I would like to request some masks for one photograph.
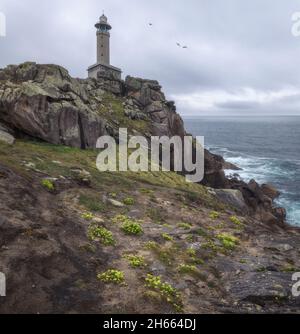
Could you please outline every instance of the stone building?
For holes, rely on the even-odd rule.
[[[100,78],[116,80],[121,80],[121,75],[122,71],[118,68],[110,65],[110,31],[112,28],[108,21],[107,17],[103,14],[100,18],[99,22],[97,22],[95,26],[97,29],[97,63],[93,65],[88,68],[88,77],[91,78],[96,78],[96,79]]]

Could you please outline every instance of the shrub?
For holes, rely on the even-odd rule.
[[[135,268],[144,267],[145,265],[145,261],[144,257],[140,256],[130,255],[125,255],[124,258],[126,258],[129,262],[131,266],[131,267]]]
[[[182,308],[182,303],[179,292],[173,286],[166,282],[162,282],[161,277],[148,274],[146,278],[145,279],[146,283],[146,287],[156,291],[168,302],[171,303],[179,312]]]
[[[149,250],[157,250],[159,248],[159,244],[157,242],[151,241],[149,241],[145,243],[145,248]]]
[[[45,179],[41,181],[42,186],[49,191],[53,191],[55,190],[55,186],[53,182],[52,181],[48,179]]]
[[[114,245],[115,243],[115,241],[111,232],[105,228],[97,225],[90,225],[89,229],[88,230],[88,235],[89,239],[94,240],[95,240],[99,239],[102,244],[106,246]]]
[[[143,233],[143,230],[140,224],[140,223],[133,221],[129,220],[124,223],[123,224],[121,228],[126,234],[131,235],[139,235]]]
[[[187,249],[187,252],[188,256],[195,257],[196,255],[196,250],[192,248],[188,248],[190,249]]]
[[[116,215],[112,220],[113,223],[124,223],[129,220],[129,217],[128,217],[124,215]]]
[[[121,271],[113,269],[111,269],[103,273],[97,275],[97,279],[103,282],[107,283],[122,284],[124,281],[124,273]]]
[[[162,236],[166,241],[173,241],[174,240],[173,237],[166,233],[163,233]]]
[[[197,267],[194,265],[180,264],[179,268],[178,266],[178,271],[183,274],[193,274],[197,271]]]
[[[231,222],[238,226],[241,226],[242,224],[242,222],[235,216],[231,216],[230,219]]]
[[[129,198],[125,198],[123,201],[124,204],[128,206],[131,206],[135,204],[133,203],[135,203],[133,198],[127,197]]]
[[[213,219],[214,220],[219,218],[220,217],[220,213],[219,213],[216,211],[212,211],[209,215],[210,219]]]
[[[224,248],[230,250],[234,250],[236,247],[238,243],[238,238],[235,237],[229,234],[223,233],[224,234],[219,234],[217,237],[221,242]]]

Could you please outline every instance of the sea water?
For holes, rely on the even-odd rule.
[[[247,182],[254,178],[258,183],[270,183],[277,187],[281,193],[280,197],[276,200],[276,205],[287,208],[287,219],[290,224],[300,226],[300,116],[256,117],[212,117],[188,117],[184,118],[185,126],[188,132],[196,136],[205,136],[205,147],[212,152],[221,155],[228,161],[243,169],[240,171],[226,171],[228,176],[238,173],[241,179]]]

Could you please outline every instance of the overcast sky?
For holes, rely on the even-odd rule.
[[[0,11],[6,15],[7,27],[7,37],[0,37],[0,67],[27,61],[59,64],[67,68],[72,76],[87,77],[86,68],[96,62],[96,38],[94,25],[104,9],[113,28],[111,35],[111,61],[112,65],[122,68],[124,77],[129,75],[158,80],[162,85],[167,97],[176,101],[178,112],[184,115],[252,115],[300,114],[300,38],[293,37],[291,30],[293,24],[291,17],[294,12],[300,12],[300,0],[155,0],[111,0],[107,1],[95,0],[0,0]],[[187,49],[179,48],[175,42],[187,45]],[[151,28],[149,22],[154,23]]]

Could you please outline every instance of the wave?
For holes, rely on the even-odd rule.
[[[300,188],[299,168],[300,164],[300,160],[296,159],[286,159],[262,157],[251,155],[221,147],[211,145],[209,150],[216,154],[223,156],[225,160],[243,169],[238,171],[234,170],[226,170],[225,172],[228,177],[232,177],[238,174],[240,179],[248,183],[251,179],[255,179],[259,184],[268,183],[273,184],[279,188],[281,192],[281,195],[276,202],[276,205],[282,206],[287,209],[287,221],[292,225],[296,225],[300,226],[300,204],[297,199],[298,188],[294,185],[298,182]],[[290,189],[295,187],[296,191],[295,192]]]

